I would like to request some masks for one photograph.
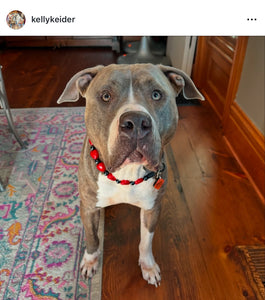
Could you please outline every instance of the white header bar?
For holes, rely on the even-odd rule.
[[[265,35],[265,17],[264,0],[239,1],[233,0],[214,1],[210,0],[136,0],[130,1],[112,0],[96,0],[58,1],[54,0],[38,1],[2,1],[0,13],[0,36],[45,36],[54,36],[58,35],[69,36],[117,35],[121,36],[128,35]],[[13,11],[21,11],[25,19],[25,23],[22,27],[21,16],[8,15]],[[16,22],[21,29],[14,29]],[[7,15],[10,26],[7,23]]]

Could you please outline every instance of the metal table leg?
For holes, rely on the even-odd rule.
[[[9,127],[11,131],[14,135],[17,141],[20,145],[22,149],[26,149],[27,148],[25,143],[22,141],[15,128],[12,116],[10,109],[6,92],[3,78],[2,73],[2,67],[0,64],[0,107],[4,109],[4,112],[6,116],[8,123]],[[5,190],[4,185],[0,177],[0,192],[2,192]]]
[[[20,145],[22,149],[26,149],[27,148],[23,141],[22,141],[15,128],[9,105],[6,92],[2,74],[2,66],[0,66],[0,105],[4,110],[5,114],[7,118],[10,129],[14,135],[16,139]]]
[[[4,187],[3,183],[2,182],[0,177],[0,192],[3,192],[5,190]]]

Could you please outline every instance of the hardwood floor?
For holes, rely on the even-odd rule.
[[[233,258],[232,251],[236,245],[256,245],[264,243],[264,208],[252,187],[234,159],[227,150],[221,135],[220,129],[208,105],[180,107],[181,118],[175,137],[167,149],[167,155],[169,170],[169,183],[167,193],[164,200],[161,218],[155,234],[153,249],[155,257],[161,268],[162,278],[161,286],[157,288],[149,286],[141,279],[140,269],[137,265],[139,236],[138,209],[123,206],[109,208],[106,212],[106,224],[103,281],[103,299],[206,299],[236,299],[258,299],[248,284],[244,274]]]
[[[107,48],[83,48],[78,48],[26,48],[22,49],[16,48],[0,51],[0,63],[3,67],[2,71],[4,79],[10,106],[11,108],[34,107],[55,107],[59,105],[55,103],[64,89],[67,82],[74,74],[83,69],[101,64],[106,65],[116,61],[116,54]],[[81,99],[77,102],[73,103],[65,103],[64,106],[80,106],[85,105],[85,101]]]
[[[264,225],[264,204],[256,194],[249,181],[225,145],[218,119],[208,104],[204,103],[198,106],[179,106],[180,119],[177,131],[166,151],[169,171],[169,180],[167,192],[164,198],[161,218],[154,237],[153,249],[155,258],[161,269],[162,279],[161,286],[157,288],[146,283],[142,278],[138,262],[138,250],[140,225],[138,208],[124,205],[120,205],[107,208],[105,212],[105,228],[102,300],[148,300],[173,300],[177,299],[186,300],[220,300],[261,299],[250,286],[248,279],[234,257],[233,250],[236,245],[261,245],[265,244]],[[70,48],[66,49],[18,49],[6,50],[0,53],[0,63],[4,66],[3,70],[10,107],[32,107],[57,106],[56,101],[67,81],[75,72],[90,66],[115,62],[115,56],[110,51],[101,49]],[[82,101],[68,105],[85,105]]]

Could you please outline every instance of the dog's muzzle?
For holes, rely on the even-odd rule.
[[[150,167],[150,170],[158,171],[159,166],[160,152],[161,146],[156,142],[160,139],[156,138],[154,132],[155,130],[152,118],[148,113],[141,111],[126,111],[120,115],[118,123],[118,136],[108,164],[109,171],[113,172],[121,166],[130,163],[139,163]]]
[[[147,136],[152,130],[152,121],[150,117],[150,116],[143,112],[137,112],[131,111],[129,112],[124,113],[120,116],[119,125],[119,129],[120,135],[122,135],[127,137],[132,140],[130,141],[140,140],[147,137]]]

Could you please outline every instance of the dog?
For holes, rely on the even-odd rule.
[[[160,213],[162,197],[165,191],[167,180],[167,171],[164,153],[164,147],[174,135],[178,120],[178,112],[176,104],[176,98],[181,91],[186,99],[204,99],[188,75],[176,68],[160,65],[145,64],[123,65],[112,64],[107,66],[98,66],[82,70],[73,76],[67,84],[57,103],[79,101],[80,95],[86,99],[85,120],[86,134],[80,158],[78,174],[80,200],[80,213],[85,231],[86,241],[86,249],[80,267],[82,276],[86,278],[92,277],[97,270],[100,253],[99,246],[98,229],[100,210],[108,206],[123,203],[134,205],[140,208],[141,236],[139,247],[139,264],[141,268],[143,278],[150,284],[158,286],[161,280],[160,269],[154,258],[152,251],[152,241]]]

